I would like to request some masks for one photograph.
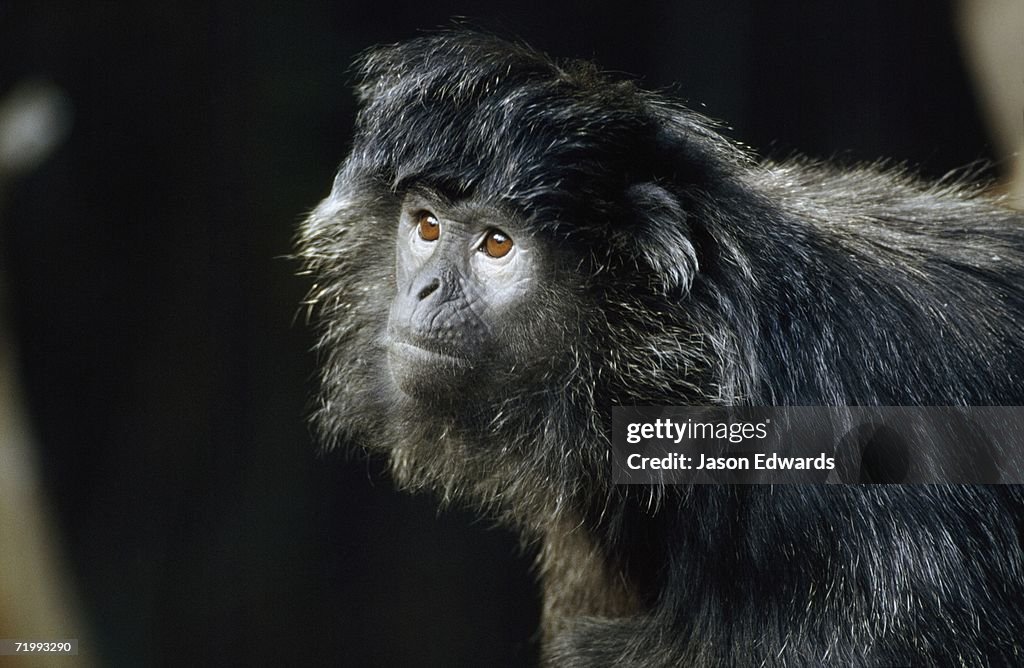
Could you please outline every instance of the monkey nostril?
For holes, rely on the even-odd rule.
[[[440,287],[440,281],[438,278],[434,278],[418,293],[417,298],[419,300],[423,300],[425,299]]]

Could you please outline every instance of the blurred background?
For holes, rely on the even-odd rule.
[[[408,38],[461,17],[563,57],[584,57],[674,95],[727,125],[726,133],[772,158],[798,153],[850,162],[889,157],[933,178],[968,164],[1009,191],[1021,141],[1024,70],[1018,0],[808,2],[745,0],[530,3],[507,1],[250,3],[0,2],[0,484],[0,638],[79,638],[80,660],[98,665],[317,664],[401,666],[528,665],[536,661],[535,631],[539,608],[529,560],[511,535],[462,509],[439,512],[433,498],[396,493],[379,461],[319,451],[306,424],[316,387],[313,334],[298,306],[309,286],[289,256],[300,219],[328,192],[334,170],[347,150],[355,110],[350,66],[355,55],[374,44]]]

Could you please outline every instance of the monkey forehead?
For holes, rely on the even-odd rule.
[[[644,165],[643,154],[657,131],[648,97],[629,82],[608,80],[589,65],[577,62],[560,64],[527,47],[476,33],[444,33],[369,52],[362,62],[362,108],[357,121],[357,132],[348,168],[372,173],[377,182],[420,182],[459,194],[470,193],[531,211],[577,206],[577,202],[597,201],[622,188],[631,178],[636,165]]]

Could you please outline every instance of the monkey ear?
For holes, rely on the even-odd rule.
[[[630,186],[626,194],[633,210],[634,223],[629,230],[628,244],[633,255],[649,268],[652,277],[665,293],[688,292],[699,269],[696,249],[690,237],[690,229],[685,210],[677,197],[664,188],[654,183],[643,183]]]

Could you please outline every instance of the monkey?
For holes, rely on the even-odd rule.
[[[761,666],[1014,665],[1024,660],[1024,491],[1014,485],[614,485],[609,462],[612,405],[744,406],[1014,406],[1024,398],[1024,217],[955,178],[929,184],[901,168],[865,165],[839,167],[801,157],[782,162],[758,159],[697,112],[584,61],[556,60],[519,42],[477,32],[447,31],[369,50],[358,63],[360,106],[351,147],[327,196],[303,222],[298,243],[319,324],[320,397],[314,420],[327,447],[343,444],[386,455],[399,486],[434,492],[443,503],[467,503],[514,528],[535,551],[542,596],[541,661],[556,666]]]

